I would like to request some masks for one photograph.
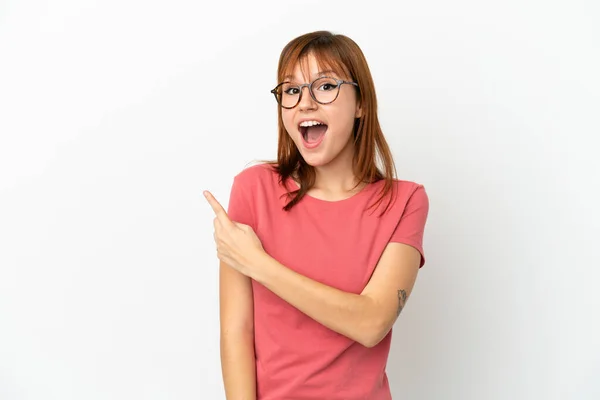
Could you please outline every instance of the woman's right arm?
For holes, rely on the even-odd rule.
[[[254,331],[253,300],[251,279],[235,270],[225,263],[220,262],[219,284],[220,310],[220,349],[222,376],[227,400],[256,400],[256,379],[254,341]]]

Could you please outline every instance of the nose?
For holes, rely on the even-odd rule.
[[[309,86],[306,86],[299,89],[303,92],[299,103],[298,106],[301,111],[309,109],[315,109],[317,104],[314,100],[311,95]],[[306,92],[304,92],[304,89],[306,89]]]

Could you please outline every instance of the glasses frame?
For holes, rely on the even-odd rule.
[[[341,89],[341,85],[346,84],[350,84],[359,87],[359,85],[355,82],[338,79],[328,76],[321,76],[309,83],[306,83],[295,86],[299,89],[299,96],[297,102],[294,106],[290,107],[286,107],[281,104],[278,99],[277,95],[277,91],[279,87],[287,83],[291,83],[291,81],[285,81],[278,84],[275,88],[270,91],[274,96],[278,105],[283,108],[288,109],[292,109],[296,107],[300,102],[302,98],[303,92],[303,87],[308,87],[309,94],[314,101],[320,104],[324,105],[333,103],[338,97]],[[338,90],[336,95],[334,99],[328,102],[321,102],[317,100],[313,92],[312,85],[317,81],[326,78],[331,79],[336,82],[338,86]]]

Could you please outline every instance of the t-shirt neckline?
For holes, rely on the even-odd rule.
[[[363,187],[360,191],[344,199],[336,200],[327,200],[318,198],[313,196],[306,193],[303,197],[309,199],[312,201],[324,204],[330,204],[332,205],[346,203],[361,197],[366,194],[375,183],[369,183]],[[299,188],[300,187],[296,181],[290,176],[288,179],[295,188]]]

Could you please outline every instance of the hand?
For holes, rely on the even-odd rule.
[[[214,238],[217,245],[217,255],[219,259],[246,276],[250,276],[255,265],[261,265],[257,261],[266,254],[263,248],[261,241],[250,226],[232,221],[228,216],[225,210],[209,191],[205,191],[204,194],[208,202],[211,206],[216,216],[214,220]]]

